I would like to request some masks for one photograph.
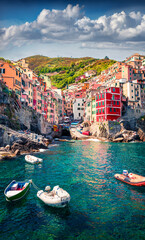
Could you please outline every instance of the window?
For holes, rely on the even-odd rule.
[[[98,108],[96,111],[96,114],[98,114]]]
[[[133,90],[130,91],[133,92]]]
[[[99,102],[99,106],[101,106],[101,102]]]
[[[80,110],[80,108],[76,109],[79,110]]]
[[[116,109],[114,107],[114,112],[116,112]]]
[[[104,101],[103,100],[102,105],[104,105]]]
[[[119,101],[117,101],[117,105],[119,105]]]
[[[110,112],[112,112],[112,108],[110,108]]]
[[[114,100],[114,104],[115,106],[115,102]]]
[[[98,96],[96,96],[96,101],[98,98]]]
[[[114,95],[112,95],[112,99],[114,100]]]
[[[78,103],[78,106],[80,106],[80,103]]]
[[[101,95],[99,95],[99,99],[101,99]]]
[[[113,88],[113,92],[115,92],[115,88]]]
[[[98,101],[96,104],[96,107],[98,107]]]
[[[99,113],[101,113],[101,109],[99,109]]]
[[[1,73],[5,73],[5,69],[2,69],[1,67],[0,72]]]
[[[104,112],[104,107],[103,109],[103,114]]]
[[[80,118],[80,113],[78,113],[78,114]]]
[[[102,98],[104,98],[104,94],[102,94]]]

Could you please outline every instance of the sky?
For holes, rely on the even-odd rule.
[[[14,1],[6,0],[1,2],[0,27],[0,57],[12,60],[17,60],[26,57],[39,54],[50,57],[86,57],[103,58],[107,56],[111,59],[121,61],[135,53],[145,55],[145,0],[127,0],[118,1],[116,0],[89,0],[71,1],[65,0],[61,1],[37,0],[16,0]]]

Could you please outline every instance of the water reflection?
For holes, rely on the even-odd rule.
[[[2,213],[0,217],[0,228],[2,239],[12,240],[15,239],[63,239],[124,239],[142,239],[145,223],[145,192],[144,188],[133,187],[118,181],[114,178],[114,174],[122,172],[123,169],[145,176],[144,148],[145,144],[119,144],[105,143],[90,141],[78,141],[73,144],[65,142],[60,143],[59,146],[52,148],[46,152],[38,154],[44,159],[43,164],[35,166],[27,164],[24,160],[24,155],[12,161],[1,162],[0,175],[1,184],[0,187],[0,212]],[[47,206],[36,197],[37,190],[32,187],[26,197],[19,202],[13,204],[9,204],[5,201],[3,193],[5,188],[12,179],[20,180],[27,179],[32,179],[40,189],[44,189],[46,185],[54,186],[58,185],[71,194],[71,200],[67,209],[55,209]]]

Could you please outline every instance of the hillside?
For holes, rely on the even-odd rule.
[[[44,73],[55,73],[55,76],[51,76],[52,84],[57,87],[59,88],[63,88],[68,84],[74,83],[75,82],[75,78],[81,75],[85,72],[89,70],[94,70],[96,71],[96,75],[99,75],[102,71],[106,69],[116,62],[117,61],[106,59],[97,59],[89,57],[81,58],[51,58],[44,56],[38,55],[37,55],[25,58],[26,62],[28,62],[29,66],[30,69],[34,70],[37,74]]]

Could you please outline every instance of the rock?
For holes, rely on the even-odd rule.
[[[5,147],[0,147],[0,151],[5,151]]]
[[[18,149],[13,153],[16,155],[20,155],[20,150]]]
[[[10,134],[10,138],[9,143],[11,147],[13,144],[14,143],[18,140],[19,140],[18,136],[17,136],[14,134]]]
[[[16,150],[24,151],[22,150],[24,150],[24,146],[18,143],[14,143],[11,148],[11,149],[14,154]]]
[[[26,144],[20,139],[18,139],[18,141],[17,139],[15,143],[22,144],[20,145]]]
[[[145,142],[145,132],[140,128],[139,127],[137,134],[138,132],[139,137],[141,141]]]
[[[6,151],[9,151],[10,149],[10,145],[7,145],[5,148]]]
[[[114,135],[113,139],[122,138],[123,137],[122,133],[118,132],[120,133],[115,134],[115,137]]]
[[[3,158],[2,154],[1,156],[0,154],[0,160],[4,159]]]

